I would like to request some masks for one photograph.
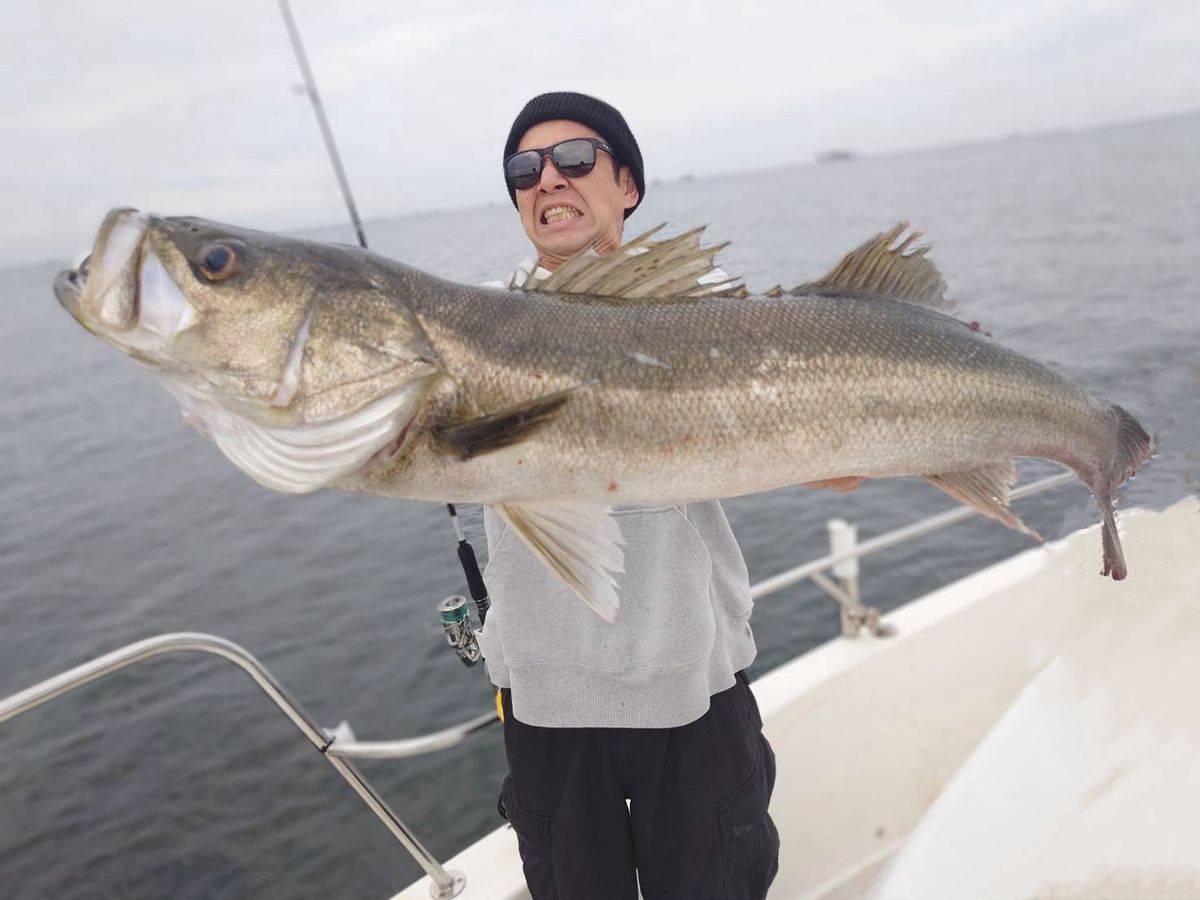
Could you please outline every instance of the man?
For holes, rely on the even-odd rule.
[[[517,833],[527,883],[534,900],[636,900],[639,886],[645,900],[763,899],[777,869],[779,838],[767,810],[776,766],[744,671],[756,657],[746,565],[718,501],[709,502],[614,510],[625,541],[625,571],[620,580],[621,608],[611,625],[592,613],[489,510],[484,514],[490,554],[486,577],[493,603],[484,640],[489,676],[501,690],[509,771],[501,793],[501,807]],[[504,150],[506,185],[537,258],[516,275],[544,277],[588,245],[601,255],[619,250],[625,220],[645,197],[643,162],[637,142],[620,112],[600,100],[573,92],[535,96],[516,117]],[[725,280],[719,272],[704,282]]]

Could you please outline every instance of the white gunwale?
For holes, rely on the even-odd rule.
[[[783,900],[846,900],[863,897],[942,790],[1025,687],[1075,637],[1114,604],[1151,603],[1199,583],[1200,502],[1191,497],[1160,513],[1132,509],[1122,514],[1122,529],[1132,567],[1127,581],[1118,584],[1099,576],[1099,526],[1018,554],[906,604],[884,617],[898,632],[887,640],[837,638],[785,663],[752,684],[779,767],[771,811],[782,837],[781,869],[769,896]],[[503,825],[444,863],[467,876],[462,897],[495,900],[527,899],[513,831]],[[427,879],[397,894],[394,900],[430,897]]]

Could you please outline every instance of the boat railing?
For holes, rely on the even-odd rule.
[[[494,727],[500,721],[492,709],[450,728],[407,739],[371,742],[358,741],[345,723],[334,729],[322,729],[257,658],[240,646],[218,636],[201,633],[182,632],[159,635],[130,644],[54,676],[0,701],[0,724],[107,675],[152,658],[171,653],[196,652],[212,654],[239,666],[341,775],[431,879],[430,893],[433,898],[455,898],[466,887],[463,874],[445,869],[350,762],[351,758],[391,759],[410,757],[446,749]],[[828,555],[759,581],[750,588],[755,600],[810,578],[840,603],[843,636],[855,636],[864,627],[879,637],[892,633],[877,610],[860,605],[857,560],[973,516],[974,509],[959,507],[859,543],[855,527],[839,519],[828,522],[832,550]],[[1064,472],[1013,490],[1013,500],[1049,490],[1075,478],[1071,472]]]
[[[812,580],[834,598],[840,606],[843,636],[854,637],[865,626],[876,636],[885,637],[895,633],[891,627],[881,622],[879,609],[862,606],[859,597],[859,562],[861,558],[904,543],[972,517],[978,514],[973,508],[961,505],[859,543],[856,527],[838,518],[827,522],[831,548],[829,554],[767,578],[751,586],[751,595],[756,600],[807,579]],[[1078,478],[1072,471],[1063,471],[1014,489],[1010,494],[1010,500],[1014,501],[1053,489]]]
[[[363,744],[350,740],[339,741],[340,737],[321,728],[260,661],[242,647],[221,637],[202,633],[179,632],[159,635],[128,645],[64,672],[0,701],[0,723],[17,716],[98,679],[148,659],[172,653],[199,652],[215,655],[240,667],[275,704],[346,781],[389,830],[431,879],[430,894],[437,899],[458,896],[466,880],[460,873],[446,870],[400,819],[347,757],[356,755],[374,757],[379,744]],[[450,729],[408,740],[386,742],[389,758],[411,756],[447,748],[494,724],[497,716],[491,711]]]

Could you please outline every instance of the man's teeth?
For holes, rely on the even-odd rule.
[[[549,224],[579,217],[583,214],[574,208],[560,206],[547,209],[543,214],[543,219],[545,223]]]

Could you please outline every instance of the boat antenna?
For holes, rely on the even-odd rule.
[[[290,41],[304,80],[303,91],[311,102],[351,220],[360,246],[364,249],[368,249],[365,233],[322,101],[304,50],[301,38],[290,9],[289,0],[279,0],[280,9]],[[458,554],[482,627],[490,607],[490,599],[473,550],[463,531],[454,505],[447,503],[447,507],[458,541]],[[460,657],[469,665],[475,664],[460,653]]]

